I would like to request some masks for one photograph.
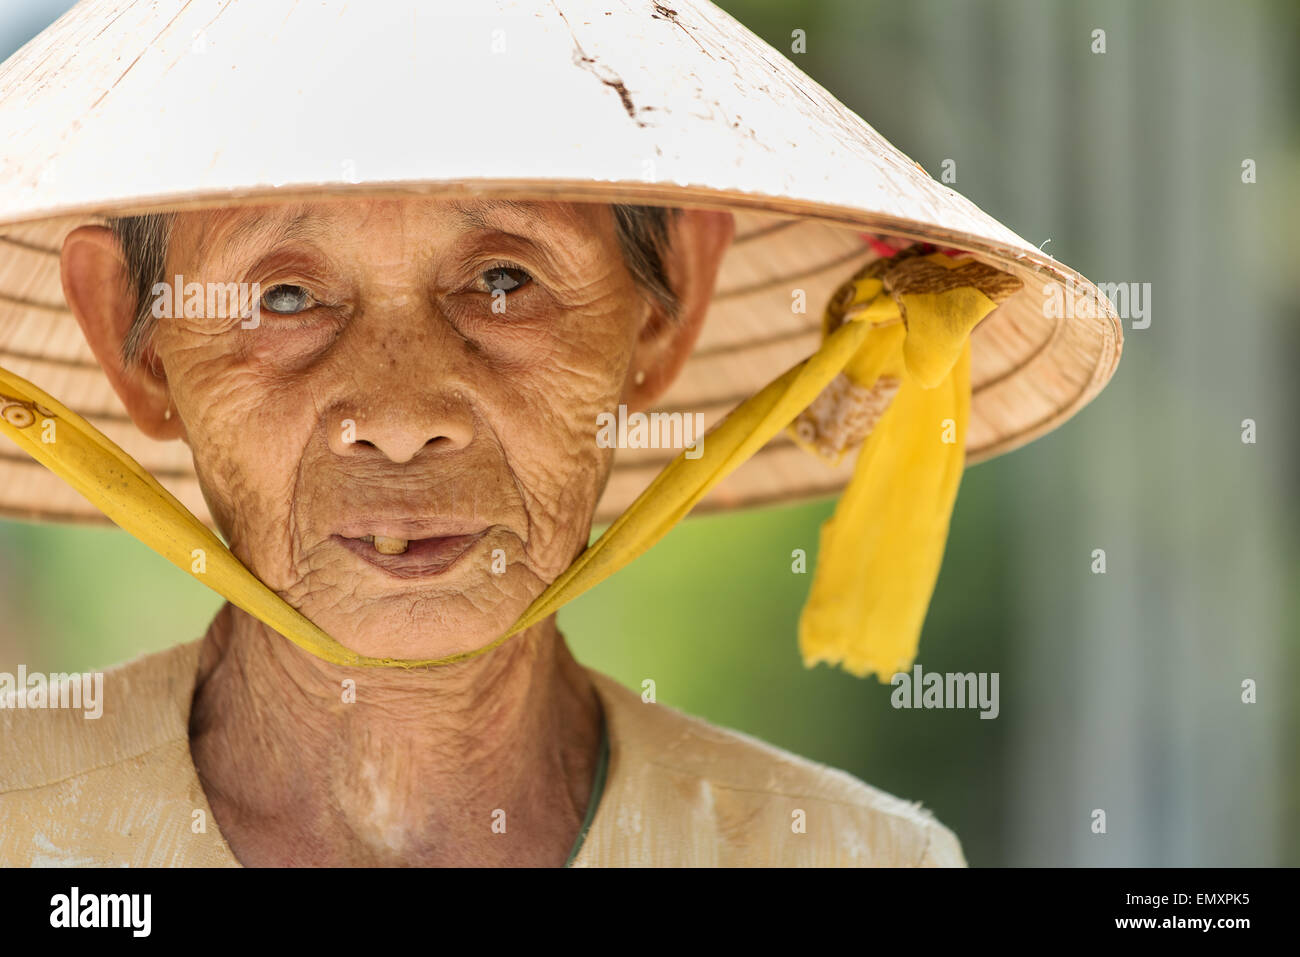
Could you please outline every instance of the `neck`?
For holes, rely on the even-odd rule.
[[[316,658],[228,603],[213,621],[204,638],[191,718],[191,752],[221,833],[244,865],[500,865],[558,866],[563,863],[585,816],[598,754],[601,723],[600,705],[586,673],[571,655],[552,617],[477,658],[424,671],[341,667]]]

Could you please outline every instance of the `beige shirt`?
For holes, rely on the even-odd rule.
[[[844,773],[802,758],[735,731],[717,727],[662,704],[651,704],[609,677],[588,669],[604,710],[610,748],[606,783],[588,834],[571,866],[966,866],[957,838],[918,805],[896,799]],[[215,823],[191,757],[187,729],[201,642],[196,640],[105,672],[102,717],[89,721],[79,709],[0,709],[0,866],[240,866]]]

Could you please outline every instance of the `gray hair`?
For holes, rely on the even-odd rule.
[[[154,285],[166,282],[165,269],[166,254],[171,234],[173,213],[157,213],[137,216],[109,218],[108,225],[123,252],[130,290],[135,294],[135,315],[122,345],[121,360],[124,368],[131,369],[138,364],[155,330],[157,321],[150,309]],[[681,303],[667,276],[664,259],[669,246],[669,227],[680,212],[679,208],[618,204],[612,204],[618,242],[626,265],[643,296],[659,308],[674,322],[680,315]]]

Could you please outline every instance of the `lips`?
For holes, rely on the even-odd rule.
[[[471,550],[473,546],[487,534],[487,527],[471,532],[414,537],[410,528],[390,528],[360,535],[335,534],[332,538],[361,559],[396,577],[408,579],[435,576],[446,572]]]

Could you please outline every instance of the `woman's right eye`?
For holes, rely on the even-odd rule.
[[[304,311],[316,303],[310,293],[303,287],[295,285],[282,284],[274,286],[265,292],[261,298],[261,307],[273,313],[280,314],[292,314]]]

